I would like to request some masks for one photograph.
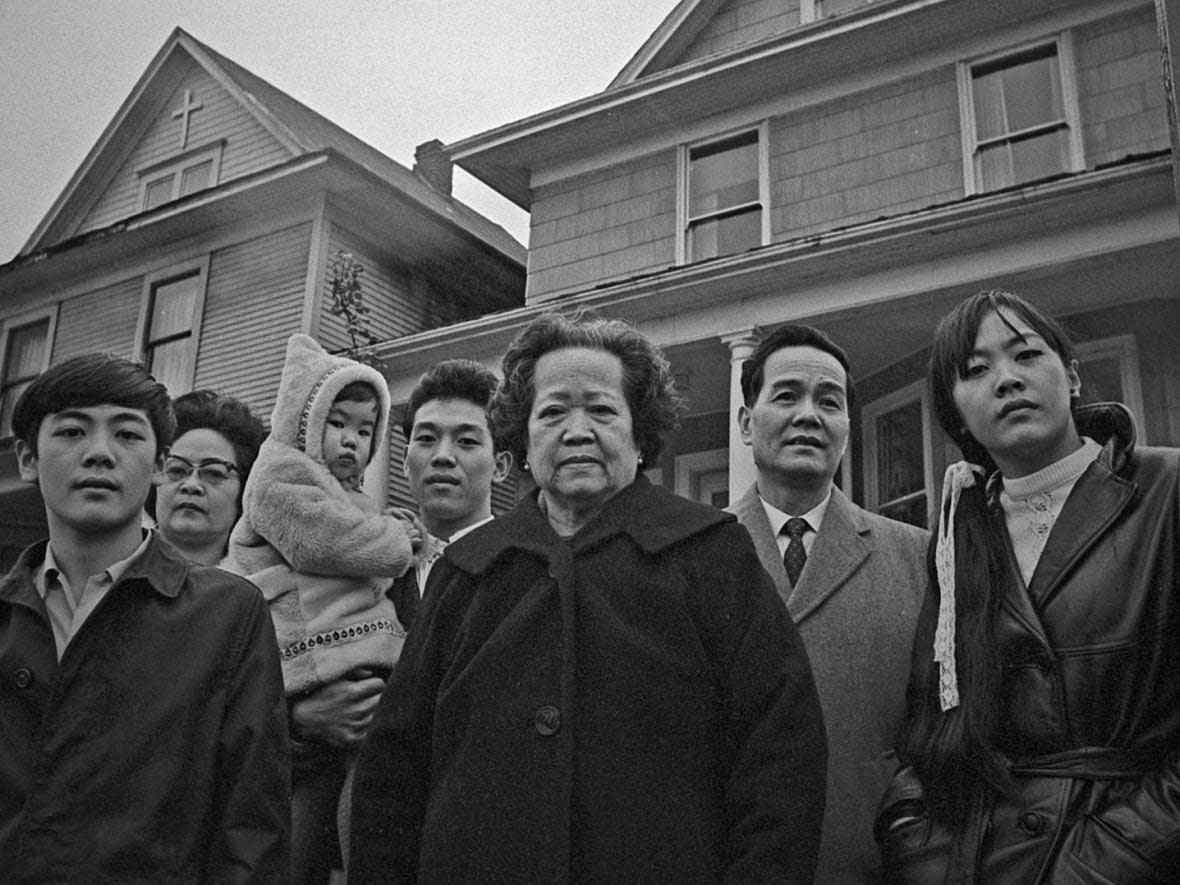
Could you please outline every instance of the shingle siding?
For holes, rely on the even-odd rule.
[[[693,40],[681,56],[680,62],[685,62],[727,50],[797,28],[800,23],[800,0],[729,0]]]

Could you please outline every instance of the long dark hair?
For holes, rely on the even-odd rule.
[[[1002,724],[1002,664],[997,654],[994,627],[999,602],[1016,580],[1007,556],[1003,520],[991,512],[984,480],[962,491],[955,517],[956,670],[959,684],[960,706],[942,712],[938,694],[938,666],[931,660],[913,674],[909,700],[910,712],[902,741],[902,757],[919,771],[933,813],[945,819],[962,821],[976,786],[1002,793],[1011,785],[1004,762],[995,750]],[[954,401],[954,386],[964,375],[982,321],[992,312],[1010,326],[1015,318],[1037,333],[1068,367],[1077,356],[1065,327],[1021,297],[1000,289],[979,292],[961,303],[936,326],[928,373],[933,407],[944,432],[957,444],[967,460],[993,473],[997,467],[987,450],[969,433]],[[933,644],[933,624],[928,635],[919,636],[918,642]]]

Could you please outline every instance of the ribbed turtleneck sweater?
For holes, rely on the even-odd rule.
[[[1015,479],[1004,478],[1000,499],[1008,531],[1025,585],[1029,583],[1053,527],[1070,492],[1082,474],[1101,451],[1101,446],[1089,437],[1083,437],[1081,447],[1065,457],[1031,474]]]

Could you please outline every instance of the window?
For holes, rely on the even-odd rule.
[[[151,276],[145,282],[145,300],[140,322],[143,361],[155,378],[167,387],[171,395],[175,396],[191,390],[194,377],[198,341],[206,284],[207,260],[190,266]]]
[[[675,456],[674,469],[675,492],[680,495],[722,509],[729,505],[728,478],[729,474],[728,449],[723,448]]]
[[[862,414],[865,440],[865,476],[866,504],[868,508],[885,516],[921,527],[927,527],[931,491],[933,487],[930,441],[930,425],[929,408],[923,382],[916,382],[865,407]]]
[[[1049,42],[1037,44],[1013,52],[959,66],[959,86],[963,125],[965,179],[968,193],[989,192],[1084,168],[1070,41],[1061,36]]]
[[[11,422],[13,409],[20,396],[37,376],[47,368],[49,356],[52,315],[44,315],[34,318],[24,318],[5,327],[3,342],[3,376],[0,382],[0,438],[12,436]]]
[[[1137,422],[1143,422],[1144,414],[1136,345],[1133,335],[1128,334],[1119,336],[1082,343],[1077,348],[1084,401],[1115,401],[1123,403],[1131,410]]]
[[[684,146],[681,151],[682,187],[680,237],[677,244],[678,262],[683,263],[738,253],[767,243],[769,236],[766,203],[768,171],[766,125],[696,145]]]
[[[206,147],[169,160],[162,164],[156,164],[139,172],[141,195],[141,209],[145,211],[215,185],[218,178],[221,156],[221,143],[211,147]]]

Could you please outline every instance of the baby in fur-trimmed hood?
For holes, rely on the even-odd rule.
[[[390,399],[384,376],[371,367],[326,352],[310,337],[297,334],[290,338],[268,439],[263,443],[243,493],[243,515],[230,536],[228,567],[248,577],[261,589],[269,605],[279,642],[287,694],[300,695],[356,672],[389,673],[399,654],[405,635],[386,591],[412,563],[414,541],[421,542],[420,530],[405,519],[379,512],[378,505],[360,491],[360,479],[388,426]]]

